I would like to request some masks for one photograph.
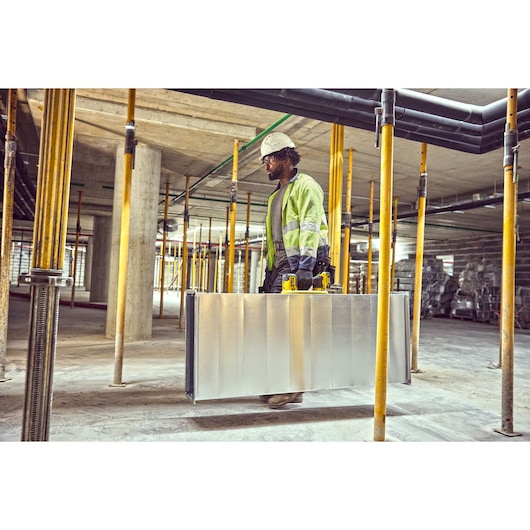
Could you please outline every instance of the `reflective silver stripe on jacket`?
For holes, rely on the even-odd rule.
[[[305,231],[320,232],[320,228],[318,224],[313,222],[303,222],[300,227],[302,231]]]
[[[300,226],[299,222],[296,220],[292,220],[284,225],[282,228],[283,234],[293,230],[298,230]]]

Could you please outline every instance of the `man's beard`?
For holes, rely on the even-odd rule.
[[[270,181],[273,181],[279,179],[281,171],[278,169],[274,169],[276,170],[271,170],[268,175]]]

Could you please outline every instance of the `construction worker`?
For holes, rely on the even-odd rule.
[[[261,159],[271,181],[278,181],[277,189],[269,196],[266,223],[267,262],[265,279],[260,291],[266,293],[282,293],[282,278],[284,274],[296,274],[297,289],[306,290],[312,288],[313,276],[322,271],[321,267],[329,264],[328,226],[323,204],[324,196],[322,188],[313,177],[298,171],[297,166],[301,159],[294,143],[285,133],[273,132],[265,137],[261,145]],[[261,400],[267,402],[271,408],[278,408],[290,403],[301,403],[303,399],[303,392],[259,396]]]

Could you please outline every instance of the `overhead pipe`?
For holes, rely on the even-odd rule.
[[[353,149],[348,149],[348,168],[346,194],[346,200],[344,222],[343,251],[342,252],[343,259],[342,268],[342,294],[349,294],[350,277],[350,253],[351,225],[351,199],[352,189],[353,167]]]
[[[233,90],[179,90],[179,91],[191,94],[234,103],[260,108],[288,113],[289,116],[296,115],[332,123],[339,123],[341,119],[348,119],[343,116],[341,112],[330,114],[330,109],[336,109],[321,104],[317,105],[312,105],[310,101],[304,99],[301,105],[300,95],[291,101],[285,98],[280,98],[274,90],[273,94],[270,90],[266,95],[262,95],[251,89]],[[360,119],[366,119],[365,112],[356,116]],[[373,102],[367,102],[367,109]],[[365,103],[360,99],[359,104]],[[349,123],[342,123],[345,125],[352,125]],[[348,118],[352,120],[352,115]]]
[[[123,187],[121,217],[119,251],[118,289],[116,316],[114,373],[112,386],[122,387],[126,385],[122,380],[124,348],[124,336],[126,305],[130,226],[130,203],[132,176],[134,161],[134,155],[136,142],[135,137],[135,124],[134,117],[136,93],[136,89],[129,89],[128,96],[127,116],[125,130]]]
[[[501,333],[502,395],[502,408],[501,429],[497,431],[508,436],[519,436],[513,430],[513,388],[514,366],[515,274],[516,246],[516,202],[518,182],[517,173],[517,157],[519,149],[517,127],[517,89],[508,89],[506,113],[506,127],[504,137],[504,194],[503,227],[502,275],[501,290],[501,317],[500,321]]]
[[[508,98],[502,98],[502,99],[484,106],[480,106],[458,102],[428,94],[400,88],[397,92],[396,104],[399,106],[416,110],[420,112],[432,114],[455,120],[464,122],[467,124],[474,124],[485,127],[494,123],[502,123],[504,127],[506,115],[506,107],[508,102]],[[530,107],[530,90],[527,89],[522,91],[518,96],[520,107],[519,111],[527,112]]]
[[[385,441],[387,377],[389,340],[390,284],[390,257],[393,172],[393,134],[395,119],[395,94],[393,89],[384,89],[382,93],[381,152],[381,183],[380,188],[381,230],[380,237],[377,312],[377,320],[375,384],[374,427],[374,441]]]
[[[342,120],[373,121],[373,111],[378,105],[377,101],[367,100],[353,96],[344,96],[338,93],[319,89],[281,89],[277,90],[260,90],[238,91],[247,103],[253,106],[264,106],[273,110],[273,106],[280,105],[284,112],[338,124],[349,125]],[[300,109],[304,109],[307,114],[301,114]]]
[[[396,91],[396,114],[402,113],[402,109],[407,109],[436,117],[437,116],[458,122],[463,122],[468,130],[470,125],[488,126],[488,124],[502,120],[504,126],[507,97],[483,106],[479,106],[460,102],[416,91],[405,89],[400,89]],[[519,111],[527,111],[530,107],[530,89],[522,90],[518,95],[519,105]],[[356,89],[352,92],[357,93]],[[434,121],[435,124],[439,122]]]
[[[445,118],[417,113],[415,120],[420,120],[420,123],[401,120],[396,123],[395,136],[416,141],[426,141],[432,144],[471,153],[479,153],[485,151],[480,145],[480,135],[481,127],[465,128],[466,124]],[[332,114],[329,107],[316,107],[306,100],[295,104],[283,99],[275,100],[259,99],[252,96],[243,95],[243,91],[238,91],[238,96],[226,96],[224,91],[206,91],[216,95],[216,99],[220,99],[272,110],[278,110],[326,122],[337,123],[356,128],[367,129],[373,129],[373,112],[353,111],[349,108],[345,110],[337,106],[332,108]],[[434,133],[436,129],[432,129],[433,119],[437,128],[441,127],[448,130]],[[498,139],[492,145],[486,145],[488,151],[498,147]],[[369,108],[373,109],[377,103],[371,102]],[[401,109],[401,115],[405,116],[405,109]],[[426,126],[421,128],[421,122],[425,122]],[[255,92],[251,90],[247,92]]]
[[[425,215],[433,215],[457,211],[465,211],[491,205],[499,204],[503,203],[504,199],[503,195],[496,195],[498,196],[481,199],[465,201],[453,203],[449,205],[440,207],[433,207],[425,209]],[[399,214],[397,218],[400,220],[410,218],[418,217],[418,210],[413,210]],[[530,198],[530,192],[521,192],[517,194],[517,201],[520,202],[526,199]],[[352,228],[354,228],[369,225],[370,221],[366,220],[367,221],[360,221],[352,222]],[[379,223],[379,218],[371,221],[376,224]]]
[[[507,97],[492,103],[482,106],[457,102],[452,100],[407,89],[398,89],[396,97],[396,105],[407,107],[420,111],[438,115],[456,120],[482,125],[486,123],[501,119],[505,119],[506,109],[508,99]],[[524,90],[518,95],[518,99],[521,99],[521,107],[526,109],[530,104],[530,90]]]
[[[13,222],[14,195],[16,171],[16,157],[17,149],[16,126],[17,96],[16,89],[8,89],[8,108],[7,125],[5,137],[4,178],[3,195],[1,249],[0,278],[0,382],[7,381],[5,374],[7,348],[10,284],[10,268]]]
[[[480,107],[456,102],[418,92],[399,89],[396,93],[396,105],[395,109],[396,129],[401,129],[406,123],[410,128],[414,125],[425,127],[429,129],[433,128],[438,131],[445,130],[449,133],[464,132],[471,141],[476,137],[480,137],[483,130],[483,121],[480,116]],[[361,107],[358,102],[354,108],[360,109],[368,116],[373,116],[373,111],[378,104],[378,100],[365,104]],[[497,119],[503,118],[500,114]],[[469,111],[470,107],[476,109]],[[403,94],[408,94],[405,98]],[[420,103],[424,100],[425,104]]]
[[[459,142],[469,143],[478,148],[482,142],[483,126],[461,122],[438,116],[434,122],[432,115],[406,109],[401,109],[401,114],[396,116],[396,123],[399,123],[399,132],[415,132],[420,134],[429,135],[443,139],[458,139]]]
[[[502,142],[498,136],[502,130],[499,110],[503,104],[503,100],[481,107],[464,104],[409,90],[401,89],[396,91],[396,100],[406,107],[396,103],[396,121],[394,129],[394,136],[470,153],[481,154],[502,147]],[[322,89],[221,90],[182,90],[185,92],[221,100],[284,112],[319,120],[372,131],[374,120],[374,110],[379,105],[377,96],[381,90],[350,90],[345,93]],[[530,137],[530,90],[526,89],[519,94],[520,129],[519,139]],[[488,131],[488,138],[484,138],[484,130]]]
[[[416,245],[415,270],[413,307],[413,318],[411,348],[411,372],[418,373],[422,372],[418,368],[418,355],[421,312],[423,267],[424,245],[425,213],[425,206],[427,194],[427,144],[423,143],[421,147],[420,172],[418,191],[418,215]]]
[[[396,90],[396,108],[400,107],[413,109],[420,112],[435,114],[446,118],[478,125],[482,123],[482,109],[479,105],[461,103],[443,98],[430,94],[426,94],[406,89]],[[398,109],[395,114],[398,114]]]
[[[433,95],[408,89],[395,89],[396,97],[396,120],[401,108],[409,108],[418,111],[437,115],[455,120],[476,124],[482,124],[486,114],[488,120],[496,119],[504,116],[503,103],[505,108],[505,99],[481,107],[473,104],[463,103]],[[381,89],[327,89],[346,95],[371,100],[377,103],[380,99],[381,95]]]

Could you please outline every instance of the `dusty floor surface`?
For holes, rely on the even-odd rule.
[[[52,411],[50,419],[49,441],[228,441],[232,442],[253,441],[373,441],[373,425],[374,388],[354,388],[306,392],[303,404],[289,405],[283,410],[272,410],[254,398],[215,400],[193,404],[184,394],[185,360],[185,331],[178,329],[178,323],[169,306],[161,320],[157,307],[154,311],[152,340],[125,343],[122,380],[127,383],[125,387],[112,387],[114,370],[114,340],[104,338],[105,310],[61,305],[54,374]],[[501,435],[494,429],[501,429],[501,409],[502,369],[489,367],[499,362],[499,331],[495,325],[461,320],[438,318],[421,321],[420,347],[418,363],[421,373],[412,374],[412,385],[389,385],[387,391],[386,441],[400,442],[449,441],[487,441],[513,444],[530,440],[530,333],[524,329],[515,333],[513,422],[515,437]],[[11,296],[6,374],[9,380],[0,384],[0,441],[20,441],[23,415],[28,333],[29,303],[27,299]]]
[[[422,320],[418,365],[422,373],[413,374],[411,385],[388,385],[387,394],[386,441],[407,443],[353,443],[373,441],[374,388],[353,388],[305,393],[303,404],[287,406],[285,410],[271,410],[254,397],[193,403],[184,395],[185,337],[170,306],[161,320],[154,297],[153,339],[125,344],[122,388],[112,387],[114,367],[114,341],[104,338],[105,310],[60,305],[49,441],[64,443],[21,444],[27,352],[29,300],[12,296],[10,304],[6,381],[0,384],[0,450],[3,462],[0,495],[4,499],[3,522],[14,528],[36,528],[47,518],[58,529],[93,529],[117,524],[128,528],[169,527],[186,522],[198,528],[213,528],[228,522],[233,529],[269,530],[273,527],[315,529],[353,526],[384,528],[402,524],[405,516],[408,529],[457,527],[492,529],[509,524],[526,525],[526,488],[516,486],[527,479],[530,467],[526,441],[530,441],[530,332],[518,330],[515,335],[513,432],[521,436],[506,436],[495,431],[501,428],[502,369],[489,367],[499,361],[499,331],[495,325],[448,319]],[[23,491],[32,490],[31,511]]]

